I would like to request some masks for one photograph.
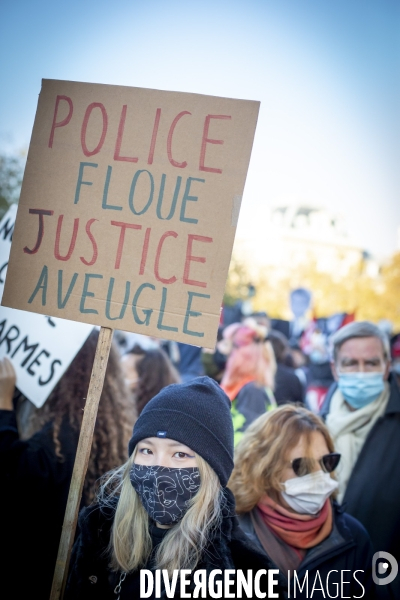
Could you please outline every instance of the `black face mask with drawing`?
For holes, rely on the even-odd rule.
[[[144,507],[151,519],[162,525],[171,525],[177,523],[184,515],[188,508],[188,504],[198,491],[200,487],[200,476],[198,467],[186,468],[172,468],[160,466],[149,466],[133,464],[130,473],[130,480]]]

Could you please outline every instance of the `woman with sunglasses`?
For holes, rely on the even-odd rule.
[[[303,407],[291,405],[285,405],[261,416],[250,425],[236,448],[234,469],[228,485],[235,495],[237,510],[242,529],[275,564],[288,581],[291,597],[304,598],[355,597],[374,598],[375,591],[372,583],[371,570],[373,552],[369,536],[361,524],[346,513],[334,500],[337,483],[333,474],[341,456],[334,452],[333,442],[326,427],[318,417]]]

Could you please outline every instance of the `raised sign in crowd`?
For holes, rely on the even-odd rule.
[[[400,598],[398,563],[400,556],[400,335],[390,335],[376,324],[357,320],[356,315],[331,315],[324,319],[308,319],[311,292],[300,287],[291,293],[293,321],[274,320],[265,312],[220,310],[258,114],[259,102],[135,88],[47,80],[43,81],[18,210],[13,205],[0,222],[0,450],[3,483],[1,498],[2,563],[1,596],[14,599],[119,600],[142,598]],[[82,480],[76,481],[77,465],[82,463],[85,443],[88,453]],[[77,526],[69,516],[75,493]],[[109,328],[115,333],[105,349],[104,332]],[[82,437],[90,418],[95,431]]]

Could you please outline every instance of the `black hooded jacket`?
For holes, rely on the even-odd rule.
[[[121,573],[112,571],[109,566],[110,559],[107,551],[115,511],[113,507],[101,507],[97,504],[82,510],[79,520],[79,535],[73,549],[65,600],[116,600],[118,596],[114,591],[119,582]],[[211,570],[242,569],[246,578],[248,569],[252,570],[254,578],[258,570],[267,570],[274,567],[270,560],[249,541],[239,527],[237,519],[233,514],[234,502],[231,492],[226,489],[225,494],[227,504],[223,511],[222,527],[214,533],[196,569],[205,569],[208,576]],[[273,590],[279,593],[279,598],[286,598],[286,581],[278,573],[273,576],[279,579],[279,583]],[[268,592],[267,575],[263,575],[260,580],[260,591]],[[173,598],[180,598],[179,581]],[[186,590],[189,594],[194,588],[193,581]],[[165,589],[162,589],[161,597],[166,597]],[[231,594],[236,588],[234,584],[230,589]]]

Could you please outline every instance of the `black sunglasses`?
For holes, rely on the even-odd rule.
[[[315,459],[303,457],[301,458],[297,458],[291,461],[291,466],[296,476],[301,477],[311,473],[314,469],[315,463]],[[334,471],[338,465],[342,454],[336,453],[330,453],[321,457],[318,461],[322,468],[325,472],[330,473]]]

